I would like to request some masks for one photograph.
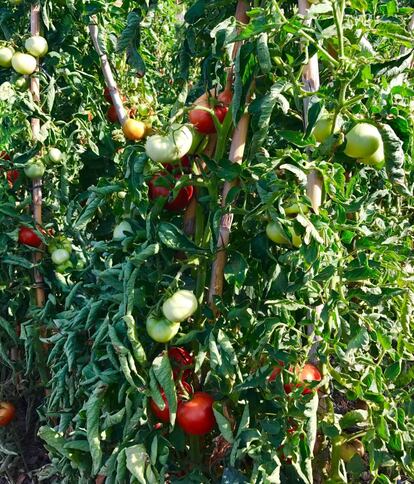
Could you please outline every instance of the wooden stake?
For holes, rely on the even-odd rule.
[[[319,209],[322,203],[322,199],[323,181],[319,173],[315,169],[308,175],[307,184],[307,194],[311,202],[313,210],[317,214],[319,213]],[[303,76],[304,89],[309,92],[315,92],[319,90],[320,84],[318,58],[316,54],[310,58],[309,63],[304,67]],[[309,4],[307,0],[298,0],[299,9],[299,13],[305,17],[309,8]],[[308,120],[308,111],[310,98],[304,98],[304,129],[307,130]]]
[[[40,227],[42,224],[42,179],[35,179],[32,183],[33,215],[35,225]],[[44,278],[36,266],[34,272],[36,303],[38,307],[42,307],[45,302]],[[31,6],[30,31],[32,36],[36,36],[40,35],[40,4],[35,4]],[[31,78],[30,87],[34,102],[38,104],[40,101],[40,84],[38,75],[33,74]],[[32,117],[31,122],[32,137],[34,141],[38,140],[40,132],[40,119]],[[42,254],[40,251],[36,251],[33,256],[33,261],[36,265],[42,260]],[[38,72],[39,67],[38,65],[37,70]]]
[[[102,71],[105,79],[106,86],[108,87],[120,124],[124,125],[128,117],[118,90],[116,82],[113,75],[108,57],[102,50],[99,41],[99,31],[97,23],[97,18],[93,16],[93,22],[89,26],[89,31],[94,47],[100,58]]]
[[[210,282],[208,300],[209,304],[216,316],[218,312],[214,302],[214,296],[222,296],[224,283],[224,271],[227,258],[226,249],[229,243],[231,228],[233,220],[233,214],[230,212],[223,215],[221,219],[216,256],[212,266],[211,278]],[[229,160],[233,163],[241,164],[243,159],[250,117],[246,112],[240,120],[233,134],[229,156]],[[248,3],[243,0],[239,0],[236,11],[236,21],[242,24],[247,24],[249,21],[247,14],[249,7]],[[222,208],[226,207],[226,199],[229,192],[237,183],[236,179],[235,181],[224,183],[222,195]],[[232,56],[234,61],[241,46],[241,42],[236,42],[234,46]],[[227,79],[226,88],[231,86],[232,74],[232,70],[230,70]]]

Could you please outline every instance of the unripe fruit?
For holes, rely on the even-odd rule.
[[[143,122],[132,119],[127,119],[127,120],[122,127],[124,135],[128,139],[133,141],[140,140],[145,136],[146,127]]]
[[[0,66],[3,67],[7,68],[11,66],[11,63],[14,52],[11,48],[7,47],[4,47],[0,48]]]
[[[373,125],[366,123],[359,123],[350,130],[346,136],[346,143],[345,154],[352,158],[363,159],[368,158],[374,154],[380,147],[382,140],[379,130]]]
[[[384,159],[385,159],[383,142],[381,140],[381,143],[378,149],[371,156],[367,158],[363,158],[359,160],[362,163],[367,165],[371,165],[379,169],[383,167],[384,165]]]
[[[28,52],[32,55],[36,57],[41,57],[45,56],[48,51],[48,46],[47,42],[45,38],[41,36],[33,36],[31,37],[25,41],[25,47]]]
[[[25,75],[31,75],[36,70],[37,64],[35,57],[31,55],[18,52],[13,55],[11,63],[14,70],[20,74]]]
[[[121,241],[130,235],[133,231],[131,226],[128,221],[123,221],[117,225],[114,230],[113,235],[113,240],[117,241]]]
[[[62,160],[63,156],[63,153],[57,148],[50,148],[48,153],[48,157],[50,161],[54,163],[58,163]]]

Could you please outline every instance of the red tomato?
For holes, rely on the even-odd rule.
[[[149,183],[149,197],[151,200],[155,200],[159,198],[166,198],[167,201],[164,207],[170,211],[180,211],[187,207],[191,200],[194,192],[194,190],[192,186],[183,187],[178,193],[175,199],[171,199],[174,186],[172,185],[170,180],[165,178],[165,173],[163,173],[154,176]],[[158,179],[166,179],[171,188],[161,186],[156,183]],[[181,175],[177,174],[173,176],[177,181],[180,179]]]
[[[224,91],[219,94],[218,99],[224,106],[228,106],[231,104],[233,95],[231,91],[226,89]]]
[[[6,175],[7,177],[8,184],[10,188],[13,188],[15,183],[16,183],[20,176],[20,172],[17,170],[9,170]]]
[[[4,401],[0,401],[0,426],[5,426],[7,425],[14,419],[16,411],[15,407],[12,403]]]
[[[169,408],[167,400],[165,394],[164,390],[161,389],[161,395],[165,404],[164,408],[161,410],[158,406],[153,399],[150,399],[150,406],[153,413],[159,420],[165,423],[169,423]],[[187,393],[192,394],[193,391],[191,386],[186,382],[182,381],[182,385]],[[178,390],[178,397],[180,396],[180,390]],[[178,398],[179,403],[180,403],[180,398]]]
[[[216,132],[213,118],[210,113],[200,109],[192,109],[189,114],[189,120],[201,134],[212,134]],[[223,91],[218,97],[219,104],[211,106],[205,101],[200,101],[200,106],[209,107],[213,107],[215,113],[220,123],[222,123],[228,111],[228,104],[231,102],[232,96],[231,92],[227,91]]]
[[[204,435],[212,431],[215,426],[216,422],[212,407],[214,402],[213,397],[207,393],[203,392],[196,392],[191,400],[179,403],[177,413],[177,422],[184,432],[191,435]]]
[[[308,394],[313,393],[314,390],[306,387],[306,382],[312,382],[321,381],[322,377],[318,369],[314,365],[310,364],[305,364],[302,370],[297,369],[296,373],[300,382],[296,384],[289,383],[284,385],[285,392],[288,394],[292,392],[294,388],[304,388],[301,394]]]
[[[41,239],[39,237],[35,232],[33,229],[26,227],[21,227],[19,231],[18,240],[20,244],[23,244],[34,247],[40,247],[42,243]]]
[[[273,382],[281,372],[283,367],[284,367],[284,362],[280,360],[277,360],[278,365],[274,367],[272,372],[268,378],[269,383],[270,382]]]
[[[168,354],[172,368],[174,380],[181,378],[183,382],[189,378],[192,374],[192,370],[191,368],[194,364],[194,359],[188,351],[183,348],[179,347],[170,347],[168,350]]]
[[[0,153],[0,159],[6,160],[10,160],[10,157],[7,152],[3,151],[1,152]]]
[[[108,103],[112,104],[112,99],[109,88],[107,86],[104,91],[104,95],[105,99]],[[121,99],[124,103],[126,101],[126,97],[121,95]]]
[[[106,115],[108,120],[112,123],[116,123],[118,122],[118,118],[115,106],[111,105],[108,109],[108,110]]]

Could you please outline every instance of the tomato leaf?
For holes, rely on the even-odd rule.
[[[172,224],[167,222],[161,222],[158,227],[158,235],[162,243],[167,247],[171,249],[187,251],[192,253],[205,254],[206,250],[201,248],[197,246],[188,238],[184,234],[179,228]]]
[[[388,124],[381,124],[379,128],[384,144],[384,151],[387,175],[398,193],[410,196],[411,194],[406,184],[404,166],[405,160],[405,156],[403,148],[403,144],[394,131]]]

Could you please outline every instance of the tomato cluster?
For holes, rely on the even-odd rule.
[[[194,392],[188,381],[193,375],[193,371],[194,359],[188,351],[181,347],[172,347],[167,351],[173,371],[173,378],[176,383],[178,400],[177,417],[177,423],[187,435],[204,435],[212,431],[216,424],[213,409],[214,398],[209,394],[205,392]],[[164,390],[159,389],[165,406],[161,409],[152,399],[150,399],[150,407],[156,418],[162,422],[167,423],[170,421],[170,415],[168,403]]]

